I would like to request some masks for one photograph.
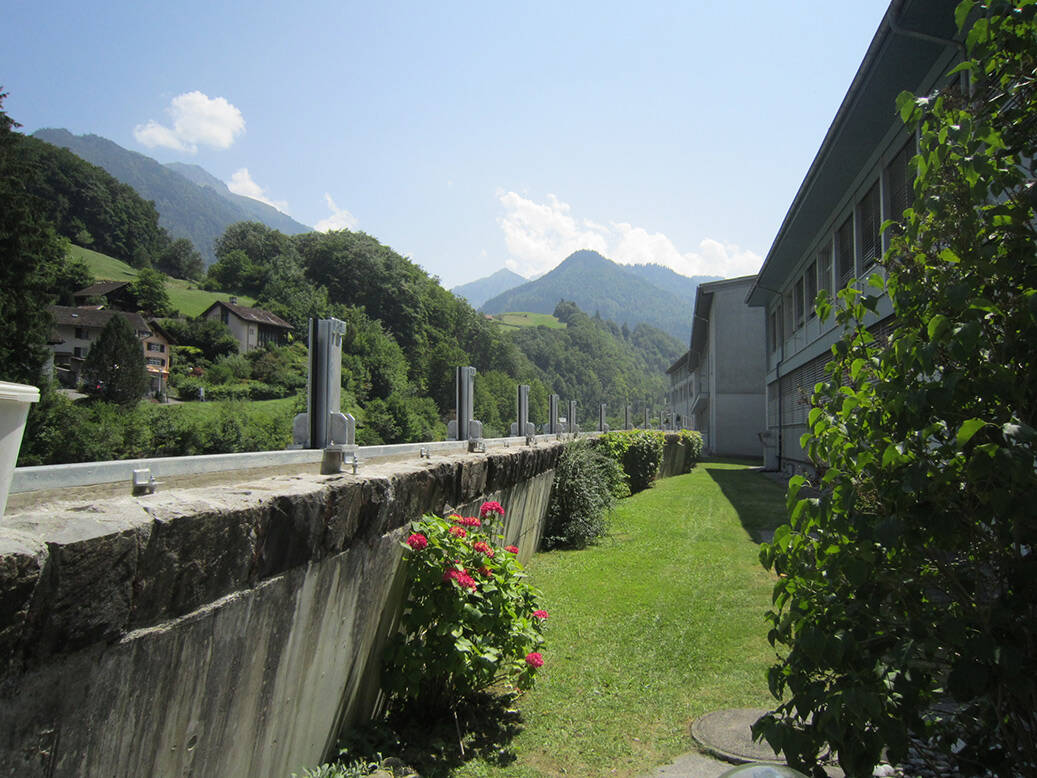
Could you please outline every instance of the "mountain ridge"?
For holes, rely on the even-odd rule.
[[[490,299],[509,290],[526,283],[527,279],[506,268],[502,268],[490,275],[471,282],[453,287],[450,291],[457,296],[466,300],[472,307],[477,308]]]
[[[95,134],[75,135],[62,128],[42,128],[32,133],[32,137],[67,149],[86,161],[102,168],[118,180],[134,188],[144,199],[153,201],[159,214],[159,224],[175,238],[187,238],[202,255],[207,266],[215,261],[214,242],[229,225],[241,221],[259,221],[288,235],[312,230],[265,203],[231,193],[222,182],[197,165],[185,165],[222,184],[222,190],[211,183],[203,185],[185,175],[179,170],[161,163],[146,155],[126,149],[113,141]]]

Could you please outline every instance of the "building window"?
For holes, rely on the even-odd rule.
[[[916,153],[916,145],[914,137],[908,140],[886,168],[887,219],[902,223],[903,211],[913,204],[913,184],[914,174],[910,166],[910,161]],[[887,244],[890,237],[895,234],[896,227],[888,229],[886,234]]]
[[[787,338],[795,331],[793,296],[791,289],[784,294],[782,303],[783,317],[783,336]]]
[[[815,299],[817,295],[817,263],[811,263],[808,267],[804,277],[805,289],[805,302],[807,306],[807,310],[808,318],[814,318],[816,314],[815,309]]]
[[[793,290],[794,321],[796,329],[800,328],[804,322],[804,300],[803,279],[801,278],[794,283]]]
[[[868,191],[858,205],[858,221],[860,232],[860,254],[862,271],[866,270],[878,261],[881,253],[880,230],[881,223],[880,206],[880,191],[878,181]]]
[[[83,327],[76,327],[74,333],[74,338],[81,340],[90,340],[90,333],[88,329]]]
[[[221,314],[220,313],[222,323],[229,325],[229,311],[225,308],[220,308]]]
[[[832,245],[830,241],[818,252],[817,259],[817,263],[819,275],[819,289],[823,290],[830,295],[832,294]]]
[[[839,288],[844,287],[854,274],[853,218],[851,214],[844,222],[836,232],[836,268]]]
[[[156,352],[165,353],[165,344],[152,342],[147,342],[147,350]]]
[[[769,343],[771,352],[777,351],[779,342],[780,307],[775,307],[770,314],[769,320],[770,324],[769,331]]]
[[[147,365],[151,366],[164,367],[166,362],[163,359],[154,357],[148,357],[146,360]]]
[[[83,347],[74,347],[74,351],[73,353],[74,357],[78,358],[82,358],[85,356]]]

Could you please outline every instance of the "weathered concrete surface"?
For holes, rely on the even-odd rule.
[[[679,433],[667,433],[664,438],[663,456],[660,465],[659,478],[670,477],[684,473],[689,472],[694,462],[691,451],[691,447],[687,444],[682,442]]]
[[[393,628],[402,590],[400,543],[415,518],[450,507],[469,514],[485,499],[498,499],[509,512],[501,534],[526,560],[536,548],[561,443],[498,452],[365,467],[360,475],[272,477],[228,487],[167,491],[148,496],[49,506],[6,515],[0,530],[0,775],[216,775],[281,776],[323,760],[342,726],[371,714],[377,705],[380,646]]]

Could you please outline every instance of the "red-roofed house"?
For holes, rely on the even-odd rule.
[[[239,352],[247,352],[261,347],[269,342],[284,344],[292,330],[292,326],[276,315],[265,310],[238,305],[232,297],[230,301],[218,301],[205,310],[201,315],[206,318],[221,321],[229,327],[232,334],[239,343]]]

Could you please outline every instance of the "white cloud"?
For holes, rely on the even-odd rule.
[[[505,263],[508,268],[523,275],[544,274],[572,252],[581,249],[592,249],[620,264],[657,263],[684,275],[715,275],[730,277],[757,273],[762,263],[762,257],[733,243],[723,243],[711,238],[701,240],[696,250],[681,252],[666,235],[622,222],[612,222],[609,227],[585,218],[578,221],[572,214],[571,206],[550,193],[546,204],[536,203],[516,193],[499,191],[498,198],[506,213],[498,221],[503,231],[510,257]]]
[[[222,150],[230,147],[238,135],[245,131],[245,122],[240,110],[222,97],[210,98],[197,90],[173,97],[166,111],[172,119],[172,127],[166,126],[152,119],[134,128],[134,136],[139,143],[150,148],[158,146],[195,154],[200,144]]]
[[[253,180],[247,168],[241,168],[234,173],[227,185],[231,192],[263,202],[277,209],[282,212],[287,213],[287,201],[275,201],[269,198],[265,189]]]
[[[314,227],[317,232],[327,232],[332,230],[351,229],[355,229],[359,223],[356,217],[351,214],[347,209],[339,209],[329,193],[325,193],[324,197],[329,209],[332,212],[330,216],[319,221]]]

